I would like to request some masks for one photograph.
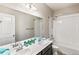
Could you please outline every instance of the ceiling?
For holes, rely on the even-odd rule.
[[[75,3],[46,3],[47,6],[51,8],[51,9],[55,11],[56,10],[57,10],[70,6],[75,5]]]

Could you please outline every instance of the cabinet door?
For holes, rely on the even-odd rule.
[[[4,45],[10,43],[15,42],[15,17],[11,15],[0,13],[0,45]]]
[[[52,55],[53,53],[52,49],[53,51],[52,47],[52,44],[53,43],[49,44],[46,48],[42,50],[42,55]]]
[[[52,51],[52,47],[51,47],[43,54],[46,55],[53,55]]]

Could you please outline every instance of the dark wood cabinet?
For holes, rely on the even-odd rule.
[[[41,55],[52,55],[53,54],[52,51],[52,47],[51,47],[43,54]]]
[[[40,52],[36,55],[53,55],[53,53],[52,49],[53,51],[52,47],[52,43],[50,44],[46,47]]]

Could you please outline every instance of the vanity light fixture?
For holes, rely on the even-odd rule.
[[[37,8],[32,4],[34,3],[25,3],[25,7],[30,10],[37,11]]]

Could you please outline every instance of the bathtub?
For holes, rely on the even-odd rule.
[[[62,46],[57,46],[59,47],[59,51],[66,55],[79,55],[79,50],[74,49]]]
[[[58,51],[65,55],[79,55],[79,48],[78,50],[79,46],[78,48],[72,48],[67,45],[61,44],[56,44],[52,47],[54,48],[54,53],[56,51],[57,52]],[[55,49],[56,49],[56,50],[55,51]]]

